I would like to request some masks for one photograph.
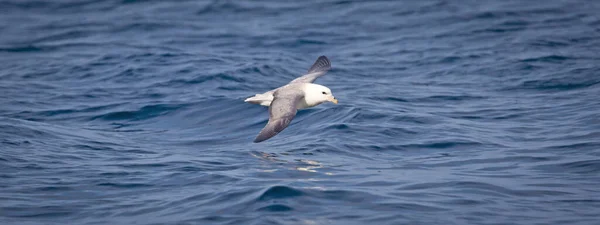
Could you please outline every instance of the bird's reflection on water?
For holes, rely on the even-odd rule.
[[[305,159],[301,159],[287,160],[280,158],[280,155],[273,153],[260,152],[256,151],[251,151],[250,155],[267,162],[271,162],[278,163],[286,168],[299,171],[315,173],[318,173],[318,170],[324,168],[324,165],[320,162],[313,160]],[[261,172],[275,172],[279,170],[275,168],[261,170]],[[334,175],[330,172],[326,172],[325,175]]]

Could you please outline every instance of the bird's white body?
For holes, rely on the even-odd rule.
[[[294,84],[300,86],[304,93],[304,97],[296,106],[297,109],[303,109],[313,107],[318,105],[324,102],[331,101],[333,97],[330,89],[322,85],[310,83],[304,83],[300,84]],[[245,102],[256,104],[263,106],[269,107],[274,98],[274,94],[278,89],[282,89],[287,88],[291,85],[295,85],[291,84],[277,89],[260,94],[257,94],[254,96],[246,99]]]

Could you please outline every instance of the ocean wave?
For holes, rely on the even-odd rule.
[[[523,1],[496,2],[394,1],[138,1],[12,1],[5,1],[0,16],[0,91],[0,220],[5,224],[468,224],[592,224],[597,220],[595,190],[599,186],[598,97],[598,17],[593,3],[581,1],[549,1],[539,5]],[[251,141],[269,120],[269,108],[243,102],[248,97],[276,88],[305,73],[315,58],[323,54],[332,60],[332,70],[315,82],[330,87],[339,102],[298,111],[290,126],[270,140],[256,144]]]

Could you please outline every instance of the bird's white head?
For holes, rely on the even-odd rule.
[[[328,101],[337,104],[338,100],[333,96],[331,90],[325,86],[311,83],[307,83],[304,87],[306,104],[311,107],[315,106]]]

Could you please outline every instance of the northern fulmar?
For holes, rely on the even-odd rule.
[[[295,79],[283,86],[255,96],[245,99],[245,102],[269,107],[269,119],[266,125],[257,136],[254,141],[256,143],[264,141],[278,134],[289,125],[299,109],[303,109],[313,107],[328,101],[337,104],[338,100],[333,96],[330,89],[322,85],[312,83],[319,77],[328,72],[331,68],[331,64],[328,58],[324,56],[320,56],[310,68],[307,73]]]

